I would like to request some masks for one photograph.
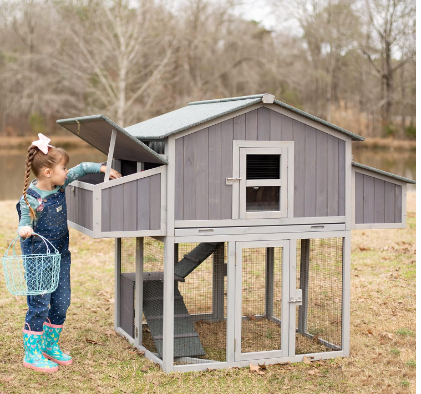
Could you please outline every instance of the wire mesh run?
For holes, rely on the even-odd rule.
[[[260,247],[256,248],[242,248],[242,310],[241,333],[241,353],[276,350],[281,350],[281,315],[282,293],[282,247]]]
[[[298,307],[296,325],[296,354],[303,354],[334,351],[342,349],[342,300],[343,262],[343,238],[328,238],[326,239],[305,239],[297,241],[297,288],[302,288],[302,305]]]
[[[175,245],[175,264],[174,268],[175,274],[180,280],[175,280],[174,321],[174,356],[176,364],[190,364],[226,361],[226,277],[227,273],[226,264],[226,243],[184,243]]]

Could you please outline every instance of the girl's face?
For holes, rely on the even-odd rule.
[[[65,182],[67,178],[67,175],[69,171],[66,169],[66,164],[62,163],[53,168],[50,173],[50,178],[53,185],[62,186]]]

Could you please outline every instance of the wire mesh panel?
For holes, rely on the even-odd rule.
[[[142,345],[162,359],[163,331],[163,313],[164,307],[163,303],[164,283],[164,243],[153,238],[145,237],[143,248],[143,314],[142,337]]]
[[[254,247],[254,248],[242,248],[242,297],[241,346],[241,353],[277,350],[281,350],[281,315],[282,293],[282,247]]]
[[[329,238],[325,239],[305,239],[297,241],[297,288],[302,288],[302,305],[298,307],[296,325],[297,329],[296,338],[296,354],[303,354],[341,350],[342,346],[342,296],[343,238]]]
[[[174,269],[175,275],[182,279],[175,282],[174,319],[174,357],[176,363],[204,363],[212,361],[226,361],[226,243],[184,243],[175,245],[175,264]]]
[[[134,320],[135,316],[135,284],[136,238],[122,238],[117,245],[120,245],[120,294],[119,300],[120,320],[120,327],[133,338],[134,336],[134,330],[135,324]]]

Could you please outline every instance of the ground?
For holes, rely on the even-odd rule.
[[[70,351],[75,361],[73,365],[60,368],[56,374],[44,375],[22,367],[23,350],[21,329],[27,307],[25,297],[14,297],[7,292],[2,274],[0,278],[0,393],[38,393],[42,391],[65,393],[276,393],[284,391],[290,393],[415,393],[415,290],[416,286],[415,233],[416,222],[415,205],[415,191],[408,194],[408,219],[406,229],[382,230],[360,230],[352,232],[351,327],[350,357],[312,363],[308,362],[272,366],[256,371],[250,368],[205,371],[207,372],[164,374],[159,367],[146,359],[113,331],[114,295],[114,257],[113,240],[94,240],[76,231],[71,230],[72,274],[72,300],[61,341],[62,349]],[[15,234],[17,217],[13,202],[0,202],[0,253],[2,256]]]

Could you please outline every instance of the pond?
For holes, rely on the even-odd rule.
[[[403,152],[378,150],[377,151],[367,150],[354,150],[353,155],[354,161],[415,180],[416,176],[416,153],[412,151],[407,151]],[[18,200],[22,193],[25,168],[26,150],[14,150],[0,150],[0,175],[3,180],[0,186],[0,200]],[[84,161],[97,162],[101,162],[106,161],[106,156],[93,148],[68,149],[70,161],[68,169]],[[415,190],[415,185],[408,185],[408,190]]]

